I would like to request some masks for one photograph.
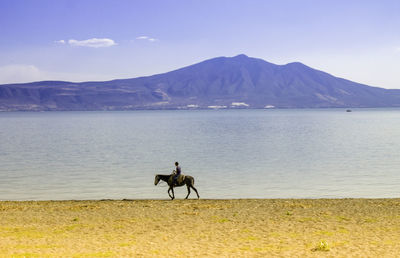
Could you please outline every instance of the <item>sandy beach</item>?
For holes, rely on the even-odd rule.
[[[75,201],[44,201],[0,202],[0,257],[89,257],[170,256],[195,257],[199,256],[232,257],[244,256],[249,257],[318,257],[322,256],[333,257],[400,257],[400,199],[242,199],[238,200],[137,200]]]

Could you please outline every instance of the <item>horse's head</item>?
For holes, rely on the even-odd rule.
[[[159,183],[160,179],[159,175],[156,175],[155,178],[154,184],[157,185]]]

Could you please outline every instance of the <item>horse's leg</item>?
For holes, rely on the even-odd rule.
[[[187,187],[188,193],[185,199],[188,199],[188,197],[190,194],[190,187],[188,184]]]
[[[171,187],[169,187],[168,192],[169,197],[172,199],[173,199],[173,198],[170,193],[171,189]]]
[[[190,185],[191,189],[192,187],[193,189],[196,193],[199,200],[199,195],[197,189],[192,185]]]
[[[172,200],[175,198],[174,193],[173,186],[171,186],[172,194],[172,198],[171,196]]]

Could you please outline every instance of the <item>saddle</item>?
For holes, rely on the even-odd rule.
[[[185,179],[185,175],[181,174],[180,174],[177,179],[176,182],[177,185],[179,185],[183,183]],[[172,183],[173,178],[175,175],[176,174],[171,174],[170,178],[169,179],[169,183]]]

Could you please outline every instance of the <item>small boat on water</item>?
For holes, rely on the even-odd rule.
[[[352,112],[352,110],[348,109],[347,108],[346,112]]]

